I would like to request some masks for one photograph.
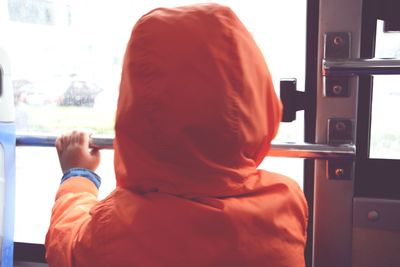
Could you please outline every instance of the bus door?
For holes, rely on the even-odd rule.
[[[319,0],[318,73],[317,84],[316,130],[315,142],[323,144],[341,144],[356,145],[356,159],[329,160],[325,161],[317,160],[315,166],[313,260],[313,266],[352,266],[356,267],[381,266],[400,266],[400,180],[398,174],[400,170],[400,129],[397,118],[400,96],[400,23],[398,14],[399,2],[388,0],[339,0],[335,1]]]

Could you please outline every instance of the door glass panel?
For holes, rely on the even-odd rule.
[[[123,54],[133,26],[140,16],[159,6],[177,6],[199,2],[194,0],[178,1],[156,1],[120,0],[108,1],[86,0],[6,0],[0,10],[8,10],[6,19],[0,17],[0,34],[4,37],[1,45],[8,53],[11,61],[13,84],[15,92],[16,121],[18,133],[43,133],[55,135],[75,129],[84,129],[98,135],[114,136],[113,127]],[[240,18],[253,35],[265,57],[272,75],[275,88],[279,92],[279,79],[295,77],[300,90],[303,86],[305,74],[306,0],[256,1],[220,0],[216,2],[230,6]],[[21,242],[43,243],[48,224],[55,194],[62,174],[59,166],[55,148],[37,148],[17,147],[17,171],[15,240]],[[302,187],[303,181],[303,168],[301,159],[270,158],[264,161],[260,167],[287,175],[295,179]],[[101,199],[115,188],[115,177],[113,169],[113,151],[102,151],[102,162],[98,172],[103,179],[100,195]],[[304,138],[303,132],[303,112],[298,112],[296,121],[292,123],[282,123],[276,141],[302,142]]]
[[[373,89],[371,127],[370,152],[370,158],[400,159],[400,125],[398,122],[400,111],[400,75],[378,75],[373,77]],[[395,32],[383,33],[383,21],[378,21],[377,25],[376,46],[375,58],[400,58],[400,32]]]
[[[16,164],[17,171],[16,188],[16,196],[15,231],[14,240],[17,242],[43,243],[46,232],[50,222],[51,209],[54,203],[55,195],[60,184],[62,173],[58,160],[57,153],[54,148],[18,147],[16,154],[17,159]],[[115,187],[115,176],[112,164],[113,160],[113,151],[109,150],[107,151],[101,151],[101,156],[104,163],[100,165],[96,173],[102,177],[102,184],[99,191],[99,196],[101,199],[108,195]],[[32,161],[32,155],[36,158]],[[36,168],[31,166],[35,164]]]
[[[4,150],[2,145],[0,143],[0,202],[1,200],[0,209],[0,251],[2,251],[2,247],[4,234],[4,223],[5,215],[4,217],[5,207],[5,189],[6,185],[5,180],[5,163]]]

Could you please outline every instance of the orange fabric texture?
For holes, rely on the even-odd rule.
[[[169,9],[163,8],[156,9],[143,16],[134,27],[124,59],[115,127],[115,169],[118,187],[104,200],[98,201],[96,187],[84,178],[70,178],[59,187],[46,240],[46,256],[50,266],[101,266],[178,267],[291,266],[304,266],[304,252],[308,214],[306,201],[300,187],[292,180],[284,176],[256,169],[258,165],[267,154],[272,140],[277,132],[281,116],[281,104],[275,93],[270,75],[264,59],[252,36],[229,8],[215,4],[202,4]]]

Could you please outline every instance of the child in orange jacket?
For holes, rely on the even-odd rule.
[[[269,72],[262,54],[248,31],[229,8],[215,4],[202,4],[168,9],[164,8],[155,9],[143,16],[134,27],[124,59],[116,119],[114,149],[117,187],[105,200],[98,201],[97,194],[101,180],[95,171],[101,159],[98,151],[89,149],[90,136],[82,132],[73,132],[57,139],[56,146],[64,175],[56,197],[46,241],[46,256],[50,266],[63,267],[137,266],[142,267],[227,267],[304,266],[307,220],[307,205],[304,195],[296,182],[282,175],[257,169],[259,164],[267,154],[272,140],[277,132],[281,116],[281,104],[275,93]]]

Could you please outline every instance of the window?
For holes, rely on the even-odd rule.
[[[399,106],[400,100],[400,75],[378,75],[373,77],[373,91],[372,104],[371,127],[370,154],[370,158],[400,159],[400,125],[397,123],[400,110]],[[375,58],[400,58],[400,32],[383,32],[384,26],[383,21],[378,21],[377,25],[376,46]]]
[[[113,136],[113,126],[123,54],[132,28],[139,17],[155,7],[164,6],[175,6],[198,2],[196,1],[150,1],[99,1],[93,0],[35,1],[9,0],[9,20],[3,33],[7,36],[5,46],[11,60],[15,98],[17,132],[40,133],[56,135],[74,129],[85,129],[99,135]],[[258,1],[247,2],[231,0],[216,1],[230,6],[237,14],[253,35],[264,54],[278,91],[280,78],[296,77],[300,86],[304,84],[305,70],[306,0]],[[58,162],[57,154],[54,148],[17,147],[17,169],[15,242],[43,243],[55,194],[62,174]],[[268,158],[259,167],[285,174],[294,178],[302,185],[303,159]],[[106,196],[115,186],[115,177],[113,169],[113,151],[102,151],[102,163],[98,171],[103,180],[100,197]],[[298,120],[289,124],[282,124],[276,141],[303,141],[303,122],[299,113]],[[34,12],[29,19],[25,18],[30,12]],[[20,5],[24,7],[16,11],[15,7]]]
[[[19,22],[32,23],[47,25],[53,25],[55,22],[54,18],[55,6],[53,2],[45,0],[9,0],[8,4],[9,16],[11,21]]]

